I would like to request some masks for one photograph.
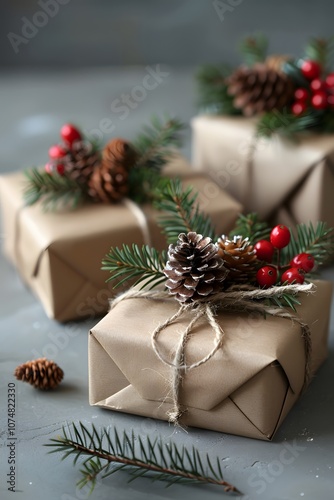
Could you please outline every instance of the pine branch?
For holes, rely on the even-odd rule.
[[[321,265],[328,261],[334,254],[334,239],[333,228],[328,228],[325,222],[318,222],[315,227],[311,222],[309,225],[303,224],[297,224],[297,236],[292,235],[289,245],[281,250],[281,261],[282,265],[288,265],[293,257],[298,254],[304,252],[312,254],[317,265]]]
[[[202,212],[197,201],[197,193],[193,194],[193,188],[189,187],[183,190],[180,179],[172,179],[160,191],[160,195],[155,203],[156,208],[166,213],[159,218],[158,223],[166,237],[168,243],[175,243],[180,233],[186,233],[193,231],[198,233],[215,239],[215,233],[209,216]]]
[[[239,45],[239,49],[242,55],[247,66],[252,66],[257,63],[262,62],[265,60],[267,54],[268,44],[268,39],[262,34],[257,34],[253,36],[245,38]]]
[[[246,215],[240,214],[236,222],[235,228],[230,232],[230,238],[233,238],[233,236],[240,235],[244,238],[249,238],[250,243],[254,245],[258,241],[264,239],[268,239],[270,234],[270,229],[267,223],[259,221],[258,215],[255,213],[250,213]]]
[[[270,299],[266,299],[266,303],[269,305],[276,306],[281,308],[288,307],[292,309],[292,310],[296,312],[296,306],[301,304],[301,303],[296,296],[296,294],[292,293],[284,292],[281,296],[277,297],[271,297]]]
[[[102,270],[110,271],[111,275],[106,282],[121,279],[113,286],[116,288],[131,279],[136,279],[134,286],[143,282],[143,286],[152,288],[165,281],[166,278],[162,271],[164,269],[167,257],[165,252],[159,253],[157,250],[144,244],[141,249],[135,243],[130,247],[124,244],[122,248],[112,248],[105,258],[102,262]]]
[[[67,208],[74,208],[87,199],[86,195],[82,188],[74,181],[65,176],[57,175],[51,175],[44,171],[36,168],[25,171],[27,182],[24,193],[24,200],[27,205],[32,205],[41,199],[44,210],[53,210],[60,207]]]
[[[321,121],[323,116],[323,112],[310,111],[298,116],[293,115],[289,110],[283,109],[282,111],[274,110],[270,112],[263,114],[257,123],[257,130],[256,132],[259,137],[270,137],[274,134],[277,133],[293,138],[295,134],[304,131],[308,129],[315,128],[321,125]]]
[[[196,75],[199,97],[198,104],[203,110],[205,112],[217,114],[226,114],[230,115],[241,114],[241,111],[235,108],[233,104],[234,96],[229,95],[226,79],[231,73],[231,68],[226,65],[219,66],[205,65],[200,68]]]
[[[184,129],[184,125],[179,120],[173,119],[167,119],[163,121],[156,117],[153,117],[151,121],[151,125],[144,127],[144,132],[140,134],[134,142],[134,146],[139,154],[139,158],[134,168],[139,169],[143,167],[160,171],[162,168],[170,159],[174,154],[174,148],[179,147],[181,144],[180,132]]]
[[[78,426],[72,422],[72,430],[63,428],[63,435],[51,440],[51,443],[44,445],[55,448],[49,453],[59,452],[63,454],[62,460],[74,454],[74,466],[80,457],[85,456],[89,457],[84,461],[81,471],[82,477],[77,486],[83,487],[90,482],[92,490],[99,475],[105,478],[123,469],[131,473],[130,481],[146,475],[154,480],[166,481],[170,485],[180,482],[186,482],[218,485],[223,487],[226,492],[240,493],[236,487],[224,480],[218,457],[217,466],[213,466],[207,453],[204,461],[195,447],[190,451],[185,447],[179,448],[174,442],[163,444],[161,440],[156,439],[152,441],[148,436],[145,442],[141,436],[136,437],[132,432],[131,437],[124,430],[121,438],[115,426],[112,433],[108,428],[102,428],[99,433],[93,424],[91,432],[80,422]]]
[[[311,39],[305,49],[305,58],[317,61],[323,69],[325,73],[331,69],[333,65],[334,59],[334,38],[333,36],[327,39],[315,38]]]

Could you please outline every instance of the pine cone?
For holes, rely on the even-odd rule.
[[[101,162],[101,153],[95,149],[92,143],[82,140],[82,141],[74,141],[67,155],[58,161],[64,165],[65,174],[82,185],[87,185],[88,182],[94,170]]]
[[[56,363],[45,358],[40,358],[35,360],[29,361],[17,367],[14,373],[16,379],[29,383],[38,389],[47,390],[56,388],[63,378],[64,372]]]
[[[243,283],[251,282],[255,276],[256,268],[256,259],[257,261],[256,253],[253,246],[249,242],[248,238],[243,239],[243,236],[234,236],[232,240],[228,239],[228,236],[222,235],[218,242],[218,254],[224,261],[224,265],[229,271],[228,278],[228,282]]]
[[[99,168],[95,169],[88,183],[88,193],[95,201],[107,203],[116,202],[128,194],[128,175],[129,170],[135,163],[137,159],[137,154],[134,148],[127,142],[122,139],[114,139],[105,146],[103,151],[101,164]]]
[[[209,237],[205,237],[195,232],[189,232],[188,234],[180,233],[176,246],[170,245],[168,251],[168,260],[164,272],[167,278],[166,286],[179,302],[184,303],[189,303],[201,299],[206,298],[222,290],[222,283],[227,274],[223,261],[218,255],[217,247]]]
[[[236,108],[241,109],[245,116],[250,116],[275,109],[279,110],[291,103],[293,99],[295,87],[293,82],[287,75],[267,67],[267,65],[259,63],[250,68],[241,66],[227,80],[229,94],[235,96],[233,104]]]

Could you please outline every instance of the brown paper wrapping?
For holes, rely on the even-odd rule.
[[[4,247],[5,253],[18,269],[22,277],[40,299],[48,316],[60,321],[64,321],[100,315],[108,310],[108,300],[113,294],[112,285],[104,283],[108,276],[107,272],[101,270],[101,261],[112,246],[120,246],[124,244],[151,244],[158,249],[166,248],[166,243],[156,222],[158,213],[149,206],[142,207],[144,214],[133,203],[126,200],[118,205],[87,205],[66,213],[45,213],[39,204],[24,208],[22,195],[25,178],[22,172],[0,177],[0,190],[3,217]],[[200,192],[199,199],[204,210],[210,214],[218,232],[228,232],[233,226],[237,216],[242,210],[242,206],[214,183],[208,176],[192,172],[187,162],[179,157],[166,168],[166,175],[180,175],[184,180],[184,184],[191,185]]]
[[[288,319],[267,316],[267,319],[253,315],[219,312],[217,318],[225,333],[222,346],[207,363],[185,373],[179,401],[188,408],[181,419],[181,424],[198,427],[260,439],[270,440],[299,396],[304,382],[305,360],[304,341],[301,336],[300,326]],[[170,393],[171,368],[160,361],[151,344],[151,335],[156,327],[177,311],[178,305],[175,301],[156,301],[140,298],[132,298],[120,302],[91,330],[89,338],[89,404],[113,410],[167,420],[167,411],[172,408]],[[327,342],[332,286],[330,282],[315,280],[316,292],[308,296],[302,295],[298,314],[310,326],[312,338],[311,368],[314,374],[327,356]],[[190,340],[186,345],[185,362],[188,365],[201,359],[211,351],[214,336],[207,323],[203,322],[196,327]],[[172,357],[180,335],[189,322],[190,316],[184,316],[174,324],[167,327],[160,335],[159,344],[165,355]]]
[[[269,139],[260,139],[253,157],[253,165],[251,169],[247,166],[247,156],[255,134],[256,120],[238,117],[199,116],[192,120],[193,138],[193,164],[195,169],[210,173],[219,184],[244,205],[245,210],[257,212],[264,219],[270,219],[278,223],[294,224],[304,222],[326,221],[330,226],[334,226],[334,135],[314,134],[300,134],[297,143],[277,135]]]

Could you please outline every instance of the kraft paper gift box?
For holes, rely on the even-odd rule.
[[[23,173],[17,173],[0,177],[0,192],[3,219],[4,251],[8,258],[12,261],[27,284],[40,299],[48,316],[61,321],[65,321],[101,315],[108,310],[108,300],[114,292],[111,285],[105,284],[109,274],[101,269],[101,262],[112,246],[121,246],[125,244],[150,244],[159,249],[166,248],[166,241],[157,225],[158,212],[148,205],[140,208],[128,199],[116,205],[89,204],[68,212],[44,212],[39,203],[33,206],[24,206],[23,193],[25,178]],[[185,159],[177,158],[165,168],[166,175],[181,175],[185,185],[192,185],[199,193],[199,200],[203,208],[210,216],[219,232],[227,232],[232,229],[238,215],[242,210],[241,205],[221,189],[207,176],[193,173]]]
[[[210,360],[198,367],[184,373],[179,401],[186,409],[180,420],[181,424],[266,440],[270,440],[300,395],[304,383],[305,365],[305,345],[301,333],[301,327],[290,319],[267,316],[250,320],[246,313],[230,313],[218,312],[217,321],[224,331],[223,343]],[[175,300],[152,300],[145,298],[129,298],[119,302],[91,331],[89,337],[89,399],[91,405],[152,418],[168,420],[167,412],[172,408],[170,393],[172,369],[161,361],[153,350],[151,337],[155,328],[176,312],[179,306]],[[331,282],[315,281],[316,292],[307,296],[303,293],[297,313],[310,327],[312,340],[311,371],[315,372],[327,357],[327,343],[332,287]],[[214,335],[207,322],[201,319],[201,323],[196,326],[185,348],[185,363],[189,365],[206,356],[212,350]],[[191,317],[184,315],[160,333],[159,342],[161,354],[172,361],[181,334],[189,323]]]
[[[194,168],[208,173],[233,196],[243,204],[246,211],[257,212],[261,218],[274,222],[292,225],[303,222],[325,221],[332,227],[334,223],[334,135],[307,133],[300,133],[296,141],[275,134],[269,139],[259,139],[254,154],[251,168],[246,158],[250,155],[250,147],[254,142],[256,119],[252,118],[216,116],[198,116],[192,120],[193,142],[193,156],[192,161]]]

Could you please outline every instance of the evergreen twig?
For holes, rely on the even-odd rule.
[[[197,200],[198,193],[193,193],[193,188],[189,187],[184,189],[179,179],[173,179],[168,182],[160,191],[158,195],[155,204],[159,210],[166,213],[159,218],[158,223],[162,229],[166,237],[168,243],[175,243],[180,233],[186,233],[193,231],[198,233],[215,239],[215,232],[209,216],[203,213],[200,208],[199,204]]]
[[[75,208],[81,203],[87,199],[86,193],[78,183],[68,177],[57,174],[51,175],[44,171],[36,168],[33,168],[24,172],[28,181],[24,191],[24,199],[27,205],[32,205],[41,199],[42,199],[44,209],[49,210],[53,210],[60,207]]]
[[[325,72],[329,71],[333,65],[334,61],[334,38],[333,36],[326,39],[320,38],[312,38],[307,45],[305,49],[305,58],[317,61],[323,69],[324,73]]]
[[[267,37],[262,34],[257,34],[253,36],[248,37],[241,41],[239,48],[240,51],[243,56],[244,62],[249,66],[253,66],[254,64],[263,62],[266,58],[268,46],[268,41]]]
[[[130,279],[136,280],[133,286],[143,282],[143,286],[152,288],[165,281],[166,277],[162,272],[167,261],[166,252],[159,253],[157,250],[144,244],[141,249],[138,245],[134,244],[130,246],[123,244],[122,248],[115,247],[111,249],[102,262],[102,270],[110,271],[111,275],[107,281],[120,280],[113,286],[116,288]]]
[[[333,228],[329,228],[325,222],[318,222],[315,226],[311,223],[307,224],[298,224],[296,237],[292,235],[289,245],[281,250],[282,265],[287,265],[295,255],[304,252],[312,254],[317,265],[321,265],[327,262],[334,253],[334,239]]]
[[[202,459],[198,450],[194,446],[190,452],[185,446],[179,447],[173,442],[164,444],[160,439],[151,440],[149,436],[145,442],[141,436],[129,435],[125,430],[121,437],[116,428],[112,431],[103,427],[99,432],[93,424],[91,431],[80,422],[77,426],[74,422],[68,429],[63,428],[63,435],[50,440],[52,442],[45,445],[54,448],[50,453],[63,453],[62,460],[71,455],[75,457],[73,461],[75,466],[80,457],[87,457],[81,469],[82,478],[77,485],[81,488],[90,483],[93,491],[98,476],[105,478],[120,470],[125,470],[131,473],[130,481],[145,476],[149,477],[153,480],[159,480],[167,482],[167,486],[182,482],[209,484],[222,486],[226,492],[240,493],[236,487],[224,480],[218,457],[216,467],[211,461],[208,454]]]
[[[231,74],[231,68],[226,65],[217,66],[211,65],[205,65],[199,69],[196,75],[199,93],[198,104],[203,110],[205,112],[217,114],[226,114],[230,115],[241,114],[241,111],[235,108],[233,104],[234,96],[229,95],[226,78]]]
[[[293,115],[287,108],[280,111],[276,110],[263,114],[259,119],[257,123],[257,128],[256,132],[259,137],[271,137],[273,134],[278,133],[291,138],[295,138],[295,134],[313,128],[313,129],[320,125],[323,117],[323,114],[316,111],[309,111],[299,116]]]
[[[181,145],[181,141],[180,132],[185,128],[182,122],[176,119],[165,118],[167,119],[165,121],[161,121],[158,117],[154,116],[151,120],[151,125],[144,127],[142,132],[133,143],[135,148],[139,154],[139,158],[136,163],[135,168],[139,168],[146,167],[150,169],[155,169],[159,171],[174,154],[176,152],[173,150]]]
[[[240,214],[236,222],[235,228],[229,233],[231,238],[236,235],[240,235],[244,238],[248,238],[251,244],[254,245],[258,241],[264,239],[268,239],[270,234],[270,229],[267,223],[260,221],[256,213],[250,213],[246,215]]]

